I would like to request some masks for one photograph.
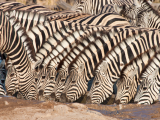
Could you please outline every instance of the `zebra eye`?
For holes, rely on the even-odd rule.
[[[104,76],[105,75],[104,72],[100,72],[102,73],[100,74]]]
[[[75,80],[71,82],[73,83],[73,84],[77,82]]]
[[[38,72],[38,65],[35,69],[36,72]]]
[[[42,79],[45,79],[45,76],[42,76]]]
[[[54,77],[50,77],[50,80],[54,80]]]
[[[99,82],[95,82],[95,85],[99,85]]]
[[[128,90],[129,88],[130,87],[126,87],[125,90]]]
[[[12,73],[11,72],[10,77],[12,77],[16,74]]]
[[[143,87],[144,92],[146,89],[147,91],[147,87]]]
[[[35,78],[35,82],[39,81],[38,80],[38,78]]]
[[[65,82],[65,79],[61,79],[61,82]],[[72,82],[73,82],[73,81],[72,80]]]

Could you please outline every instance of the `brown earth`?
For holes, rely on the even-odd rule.
[[[111,120],[122,119],[126,120],[135,119],[141,120],[141,119],[145,120],[156,119],[160,119],[160,102],[158,102],[152,105],[143,105],[133,104],[121,105],[123,104],[118,105],[114,104],[110,105],[87,104],[73,103],[62,103],[51,101],[43,102],[37,101],[33,101],[17,99],[14,97],[0,97],[0,120]]]
[[[17,99],[13,97],[0,97],[0,120],[112,120],[110,119],[114,120],[116,118],[109,117],[104,115],[99,112],[91,110],[85,105],[77,103],[68,104],[64,104],[51,101],[45,102],[34,101],[24,100]]]

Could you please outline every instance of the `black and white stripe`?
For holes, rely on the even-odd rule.
[[[106,35],[105,33],[99,36],[103,36],[104,34],[104,37],[97,37],[95,42],[91,44],[78,55],[72,62],[69,66],[68,70],[69,74],[69,76],[65,85],[65,87],[61,96],[61,100],[59,101],[68,101],[72,102],[76,100],[80,97],[86,93],[87,89],[87,85],[89,80],[93,77],[94,77],[93,73],[96,66],[100,61],[100,60],[104,58],[107,52],[108,52],[115,46],[120,42],[124,40],[129,35],[134,36],[135,33],[136,35],[138,31],[138,34],[140,31],[136,30],[136,29],[132,31],[132,29],[127,29],[127,26],[126,29],[123,30],[118,33],[117,33],[111,37],[107,34]],[[124,39],[121,39],[121,37],[124,38]],[[116,27],[115,28],[116,30]]]
[[[118,103],[124,104],[128,103],[132,98],[133,100],[137,92],[137,88],[139,84],[140,80],[139,82],[139,76],[141,73],[144,67],[149,63],[150,59],[155,56],[156,53],[160,51],[160,49],[157,47],[155,47],[153,48],[148,51],[145,51],[147,52],[141,54],[132,60],[126,65],[125,66],[122,70],[121,73],[120,80],[118,80],[117,85],[116,83],[117,89],[116,99],[115,99],[117,102]]]
[[[102,102],[112,94],[113,90],[113,85],[120,77],[120,73],[123,67],[128,63],[134,58],[138,56],[140,54],[151,48],[156,45],[159,45],[160,41],[159,40],[159,35],[160,35],[158,30],[147,30],[143,32],[141,33],[143,34],[138,34],[137,36],[133,37],[134,36],[129,37],[124,41],[126,42],[119,43],[121,44],[113,49],[115,50],[110,51],[110,52],[97,68],[97,69],[95,73],[95,77],[93,81],[91,89],[88,95],[88,102],[96,103],[100,103]],[[129,43],[131,44],[126,43],[130,41],[133,40],[133,42]]]
[[[31,63],[29,59],[25,48],[30,48],[30,44],[28,40],[29,38],[26,37],[26,34],[23,28],[22,29],[20,23],[15,20],[17,19],[13,19],[13,17],[8,20],[6,20],[6,22],[2,28],[1,40],[0,44],[0,48],[2,52],[6,53],[9,58],[10,60],[11,58],[12,64],[13,64],[20,79],[19,82],[19,90],[25,99],[36,99],[37,97],[36,85],[34,77],[32,70],[39,62],[34,61]],[[30,55],[30,56],[34,58],[31,59],[35,60],[34,56]],[[8,19],[7,16],[6,19]]]
[[[154,56],[150,61],[148,65],[143,69],[140,75],[140,78],[138,78],[142,81],[141,83],[138,91],[136,96],[134,100],[134,102],[138,102],[138,104],[147,104],[149,105],[153,103],[158,100],[160,85],[160,69],[159,71],[160,63],[160,52],[157,52]]]

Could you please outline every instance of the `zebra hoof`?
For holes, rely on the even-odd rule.
[[[86,100],[86,104],[91,104],[91,97],[89,96],[87,96]]]

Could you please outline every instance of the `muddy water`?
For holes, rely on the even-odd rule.
[[[110,105],[106,105],[88,104],[84,104],[91,110],[98,111],[104,115],[119,119],[127,120],[136,119],[141,119],[145,120],[154,119],[160,119],[160,102],[158,102],[152,105],[139,105],[135,104],[119,105],[114,104]],[[3,110],[11,110],[16,108],[17,107],[23,107],[27,106],[27,107],[31,106],[34,107],[41,106],[42,108],[46,107],[44,108],[48,109],[52,107],[56,104],[61,104],[63,103],[59,103],[51,101],[49,104],[45,104],[45,106],[41,103],[45,103],[43,102],[37,101],[33,101],[17,99],[14,97],[0,97],[0,111]],[[66,104],[69,105],[71,104]]]
[[[148,120],[153,119],[160,119],[160,102],[158,102],[152,105],[143,105],[133,104],[121,105],[123,104],[117,105],[116,104],[110,105],[98,105],[88,104],[87,106],[91,109],[97,111],[98,111],[103,114],[109,116],[116,118],[125,120],[138,119]]]

